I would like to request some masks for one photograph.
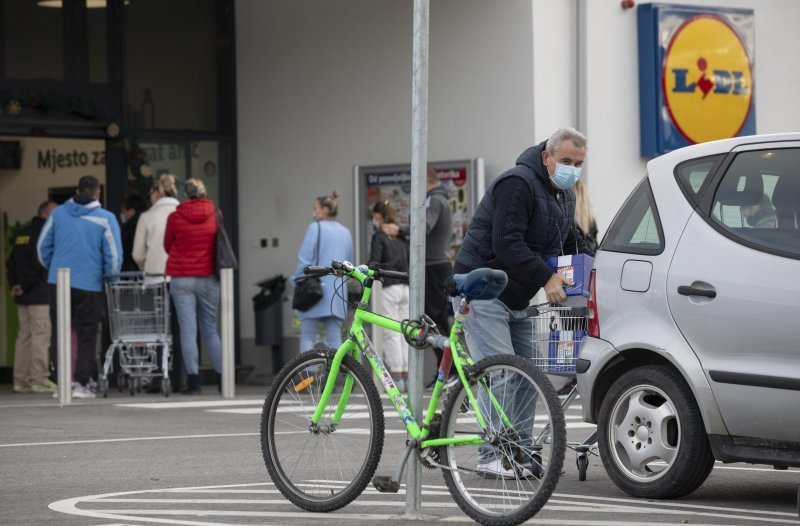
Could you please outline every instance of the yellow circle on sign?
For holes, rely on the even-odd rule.
[[[684,138],[692,144],[737,136],[747,119],[751,106],[753,87],[752,73],[748,54],[738,35],[726,22],[712,15],[698,15],[686,21],[675,33],[665,55],[662,76],[662,87],[667,108],[674,125]]]

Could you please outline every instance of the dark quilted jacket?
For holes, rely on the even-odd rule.
[[[216,238],[217,228],[214,203],[206,198],[187,201],[179,205],[168,218],[164,239],[164,248],[168,255],[166,270],[166,274],[170,276],[189,277],[209,276],[215,274]]]
[[[574,227],[575,197],[573,190],[558,190],[552,186],[542,159],[543,143],[528,149],[519,156],[515,167],[505,172],[492,182],[472,218],[463,244],[457,256],[453,272],[464,273],[483,266],[503,270],[508,274],[509,282],[499,299],[512,309],[523,309],[554,272],[546,265],[546,257],[576,252],[591,253]],[[496,189],[501,183],[505,186],[495,195]]]

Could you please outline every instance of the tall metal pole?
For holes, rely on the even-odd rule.
[[[412,166],[410,230],[411,235],[410,266],[410,319],[416,319],[424,313],[425,267],[425,206],[427,155],[428,89],[429,0],[414,0],[413,27],[413,71],[412,94]],[[411,348],[410,352],[409,365],[409,400],[413,408],[415,420],[422,422],[422,400],[424,356],[422,351]],[[421,515],[421,466],[416,455],[412,454],[406,481],[406,514]]]
[[[233,286],[234,282],[233,269],[221,269],[220,276],[221,318],[221,391],[223,398],[235,398],[235,371],[234,348],[234,297]]]
[[[59,404],[70,404],[72,400],[72,380],[71,345],[71,291],[70,268],[58,268],[57,273],[57,296],[56,300],[57,312],[57,360],[58,368],[57,375]]]

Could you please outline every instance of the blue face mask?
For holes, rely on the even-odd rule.
[[[573,166],[563,165],[565,164],[556,163],[556,169],[554,174],[550,176],[551,179],[557,187],[563,190],[567,189],[574,185],[580,178],[581,172],[581,168]]]

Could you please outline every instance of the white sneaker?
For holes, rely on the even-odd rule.
[[[85,386],[79,385],[81,384],[76,384],[72,391],[72,398],[94,398],[97,396],[92,391],[89,385]]]
[[[523,467],[521,476],[518,477],[514,470],[504,468],[501,459],[498,459],[484,463],[478,463],[475,473],[484,478],[497,479],[514,479],[521,478],[525,479],[533,477],[533,473],[527,468]]]

